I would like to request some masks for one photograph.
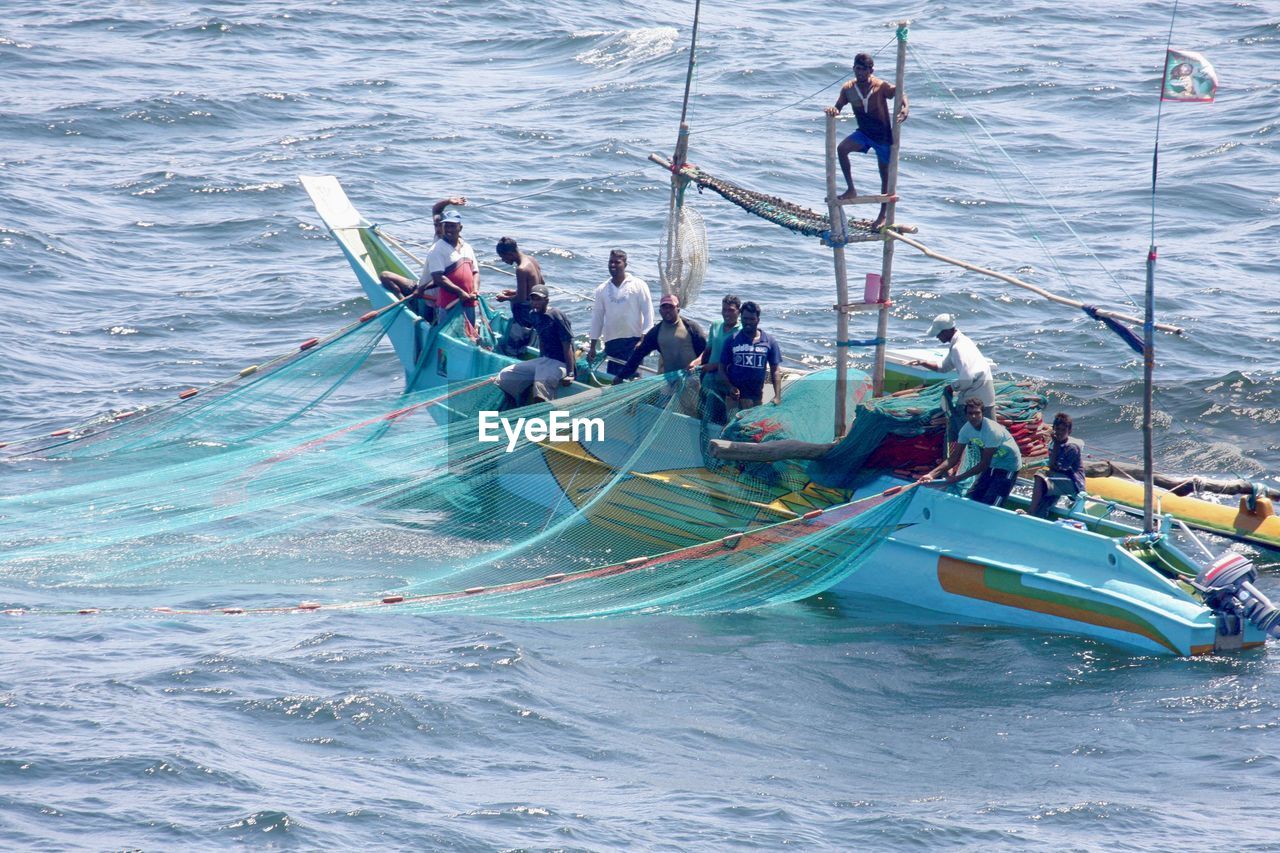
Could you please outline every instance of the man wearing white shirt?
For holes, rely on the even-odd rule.
[[[471,246],[461,237],[462,221],[457,211],[450,210],[444,213],[442,219],[442,235],[429,251],[418,286],[423,290],[436,289],[436,309],[445,313],[459,302],[466,320],[465,332],[473,341],[479,337],[476,322],[476,307],[479,289],[479,272],[477,259]]]
[[[589,363],[595,359],[598,343],[603,337],[607,374],[616,376],[646,332],[654,325],[654,314],[650,289],[646,282],[626,272],[628,254],[620,248],[610,252],[608,266],[610,277],[595,289],[590,331]]]
[[[947,314],[940,314],[934,318],[927,334],[950,346],[948,354],[940,364],[922,363],[928,368],[942,372],[955,372],[958,376],[944,390],[955,410],[957,401],[963,402],[975,397],[982,402],[984,418],[994,419],[995,405],[994,384],[989,364],[972,340],[957,329],[954,316]]]

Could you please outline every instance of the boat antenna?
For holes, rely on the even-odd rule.
[[[1154,365],[1154,276],[1158,253],[1155,239],[1159,138],[1162,110],[1164,101],[1191,102],[1212,102],[1218,82],[1214,67],[1201,54],[1171,49],[1178,4],[1175,0],[1172,11],[1160,84],[1152,162],[1150,232],[1150,242],[1146,265],[1145,305],[1143,331],[1144,382],[1143,401],[1144,533],[1154,533],[1153,375]]]
[[[687,137],[687,129],[686,118],[693,74],[696,61],[696,48],[701,0],[695,0],[694,19],[692,29],[690,52],[685,84],[680,122],[682,137]]]

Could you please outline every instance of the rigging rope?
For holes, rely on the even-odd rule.
[[[954,100],[964,113],[957,113],[957,119],[964,115],[980,129],[988,142],[994,147],[1047,207],[1066,230],[1130,304],[1137,308],[1138,304],[1120,282],[1102,262],[1085,241],[1004,148],[981,120],[966,109],[963,101],[944,81],[915,47],[910,46],[911,56],[924,70],[937,86]],[[1040,246],[1051,267],[1067,288],[1075,295],[1071,280],[1059,264],[1055,255],[1051,252],[1040,234],[1000,175],[992,170],[986,172],[998,186],[1034,241]],[[957,125],[973,150],[981,150],[982,146],[978,145],[966,129],[964,121],[958,121]]]

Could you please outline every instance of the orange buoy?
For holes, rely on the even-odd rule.
[[[648,556],[642,556],[634,558],[628,560],[623,563],[624,566],[630,567],[642,565],[652,559]]]
[[[405,600],[403,595],[394,595],[385,597],[381,601],[382,604],[394,604],[401,603]]]
[[[170,613],[174,612],[172,608],[165,606],[158,607],[152,608],[153,612],[164,613]]]
[[[61,429],[50,433],[50,437],[59,437],[68,435],[73,431],[70,429]]]
[[[375,310],[371,310],[363,315],[359,318],[359,322],[363,323],[367,322],[377,316],[379,312]]]
[[[297,610],[312,611],[320,609],[322,605],[318,602],[310,601],[304,601],[298,605]]]
[[[230,607],[228,608],[224,608],[220,611],[224,614],[229,615],[240,615],[245,613],[245,610],[241,608]]]
[[[195,396],[199,393],[198,389],[194,388],[190,388],[177,395],[181,399],[187,399],[191,397]]]
[[[544,577],[543,580],[546,582],[554,582],[559,581],[565,578],[565,573],[556,573]]]
[[[319,342],[319,338],[311,338],[300,345],[299,349],[303,351],[307,350],[316,346]]]
[[[824,510],[820,509],[816,509],[811,511],[810,511],[801,516],[802,520],[810,520],[818,517],[823,514]]]
[[[96,608],[86,608],[78,610],[78,615],[92,615],[100,613],[100,609]]]
[[[486,588],[482,586],[478,586],[465,589],[464,594],[471,595],[479,593],[484,592]]]

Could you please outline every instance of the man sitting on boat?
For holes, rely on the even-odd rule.
[[[766,378],[772,383],[775,405],[782,402],[781,375],[779,371],[781,355],[777,341],[758,327],[761,311],[756,302],[750,301],[742,304],[739,316],[741,328],[725,342],[720,359],[722,376],[728,391],[728,399],[739,411],[761,405]]]
[[[645,281],[627,272],[627,253],[620,248],[610,252],[608,263],[609,277],[595,289],[589,337],[588,363],[594,362],[599,340],[603,337],[607,373],[611,376],[617,375],[645,333],[654,325],[653,308],[650,289]]]
[[[980,503],[999,506],[1010,493],[1022,463],[1019,448],[1011,433],[1003,425],[983,416],[984,406],[982,399],[972,397],[965,402],[966,421],[948,455],[947,459],[919,478],[918,482],[927,483],[944,471],[948,471],[945,481],[948,487],[976,475],[977,479],[967,496]],[[977,463],[962,473],[955,473],[966,447],[971,445],[981,452]]]
[[[881,180],[881,194],[888,193],[888,173],[895,136],[895,125],[890,115],[887,100],[897,98],[896,86],[872,75],[875,60],[867,53],[859,53],[855,58],[853,67],[855,79],[846,83],[842,88],[834,106],[826,109],[827,115],[836,116],[846,103],[850,105],[857,123],[857,129],[841,142],[837,150],[842,171],[848,188],[839,198],[848,199],[858,196],[852,178],[849,154],[853,152],[863,153],[872,150],[876,153]],[[910,113],[905,91],[899,99],[899,109],[896,122],[903,123]],[[878,230],[883,224],[887,208],[882,204],[877,218],[871,227]]]
[[[418,282],[391,271],[384,270],[379,273],[380,281],[385,288],[404,297],[414,296],[419,304],[409,304],[410,309],[429,322],[434,320],[435,295],[433,290],[429,295],[424,287],[421,290]],[[445,208],[450,205],[464,206],[468,203],[465,197],[458,196],[440,200],[434,203],[432,209],[433,231],[433,243],[442,237],[442,219]]]
[[[479,271],[477,259],[471,246],[461,237],[462,227],[461,215],[454,209],[443,213],[441,224],[441,236],[429,251],[419,285],[423,289],[436,288],[436,309],[445,313],[459,303],[465,317],[465,332],[473,340],[477,340],[476,311],[479,289]]]
[[[572,330],[570,322],[562,312],[549,306],[549,294],[546,286],[540,283],[530,287],[529,298],[532,315],[539,338],[540,357],[525,361],[519,361],[503,369],[498,375],[497,383],[508,398],[508,408],[522,406],[524,393],[532,389],[532,403],[554,400],[561,384],[568,385],[575,378]]]
[[[496,251],[501,261],[515,267],[516,288],[503,290],[496,297],[497,302],[510,302],[512,318],[502,339],[498,345],[498,352],[514,358],[520,358],[523,354],[525,347],[529,345],[535,321],[529,299],[530,288],[544,282],[539,263],[533,258],[519,251],[516,240],[505,236],[497,242]]]
[[[927,334],[949,345],[948,354],[940,364],[922,361],[914,362],[920,366],[940,372],[955,372],[958,377],[943,390],[954,411],[956,401],[964,401],[974,397],[982,401],[984,418],[993,419],[995,414],[995,391],[989,363],[972,340],[957,329],[954,316],[950,314],[939,314],[934,318]]]
[[[1084,490],[1085,483],[1082,442],[1070,436],[1074,424],[1068,414],[1059,412],[1054,418],[1052,438],[1048,454],[1048,469],[1037,473],[1034,478],[1033,493],[1029,511],[1031,515],[1047,518],[1051,509],[1062,496],[1071,499]]]

